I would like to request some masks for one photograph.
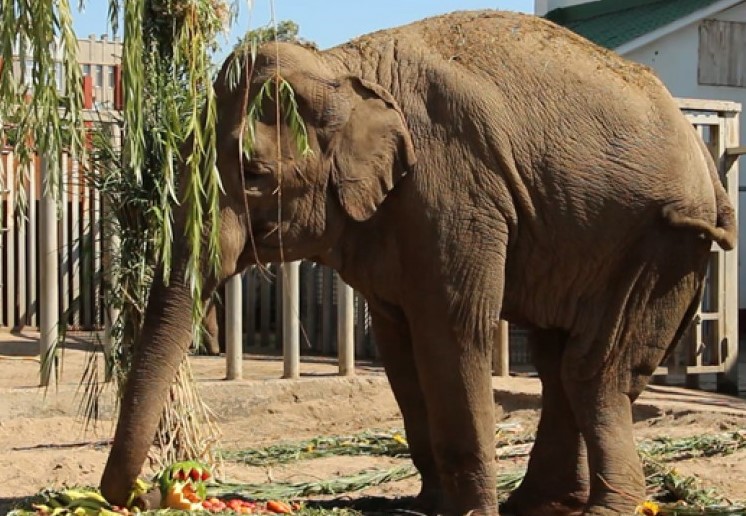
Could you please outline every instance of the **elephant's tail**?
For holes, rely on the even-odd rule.
[[[735,212],[728,195],[720,179],[716,166],[702,140],[695,135],[708,170],[709,178],[712,183],[715,197],[716,211],[716,221],[715,225],[704,219],[683,213],[674,205],[668,205],[663,208],[663,216],[671,225],[701,232],[708,238],[716,242],[723,249],[727,251],[735,248],[738,236],[738,230]]]
[[[715,226],[704,220],[683,214],[676,210],[675,206],[669,205],[663,208],[663,216],[672,226],[684,228],[701,232],[708,238],[718,243],[719,246],[726,251],[731,250],[736,246],[737,240],[737,227],[732,208],[729,203],[724,206],[718,201],[718,206],[717,225]]]

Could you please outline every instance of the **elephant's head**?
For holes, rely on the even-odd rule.
[[[322,256],[335,246],[347,221],[365,221],[374,215],[388,193],[414,162],[414,151],[402,112],[389,92],[378,85],[350,75],[333,73],[324,62],[323,54],[290,44],[268,44],[259,49],[252,64],[248,55],[238,77],[231,77],[231,55],[214,84],[217,97],[217,162],[224,189],[220,209],[221,270],[216,277],[205,277],[203,293],[206,300],[221,282],[251,264]],[[124,504],[146,457],[175,373],[191,341],[191,295],[184,276],[189,256],[187,245],[175,238],[171,282],[165,286],[159,275],[152,289],[141,338],[126,387],[112,450],[102,480],[102,492],[113,504]],[[275,88],[270,86],[271,98],[264,95],[253,121],[246,116],[266,82],[279,77],[290,85],[307,132],[311,152],[301,154],[283,105],[277,107]],[[242,149],[246,130],[253,130],[250,149]],[[186,209],[183,205],[176,217],[175,236]]]
[[[247,228],[254,241],[247,242],[246,251],[258,254],[250,258],[263,262],[290,260],[321,255],[334,244],[345,218],[363,222],[371,217],[396,183],[414,162],[414,151],[403,115],[390,93],[378,85],[350,75],[334,75],[324,63],[322,55],[303,47],[287,44],[269,44],[259,52],[252,67],[247,64],[237,86],[231,88],[228,82],[230,63],[225,64],[217,82],[219,109],[218,164],[223,180],[235,187],[229,194],[248,207]],[[310,151],[303,156],[299,150],[284,106],[275,103],[276,93],[257,103],[259,91],[278,76],[292,87],[300,116],[305,123]],[[253,125],[251,148],[242,153],[241,137]],[[252,105],[258,107],[255,120],[247,120],[246,113]]]

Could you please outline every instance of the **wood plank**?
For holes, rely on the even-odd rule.
[[[60,264],[60,298],[62,313],[69,316],[70,302],[70,261],[71,257],[69,221],[70,213],[71,180],[70,160],[68,155],[64,155],[62,172],[63,176],[63,182],[61,194],[61,241]],[[65,320],[66,325],[72,322],[71,318]]]
[[[6,210],[6,219],[7,237],[5,241],[6,263],[5,296],[6,320],[7,328],[14,329],[16,322],[15,308],[16,302],[15,273],[16,269],[15,250],[16,228],[13,202],[16,195],[16,174],[23,173],[16,169],[16,165],[11,154],[11,160],[12,164],[9,168],[7,188],[8,188],[8,202]]]
[[[685,374],[718,374],[722,373],[722,366],[714,365],[705,365],[698,367],[693,366],[685,368]],[[669,368],[664,366],[660,366],[654,371],[653,375],[658,376],[667,376],[669,373]]]
[[[368,352],[366,345],[366,322],[365,303],[364,299],[359,292],[355,291],[354,301],[355,307],[355,355],[360,358],[365,357],[367,358]]]
[[[102,226],[103,222],[101,200],[101,193],[95,188],[89,187],[93,200],[92,233],[92,295],[91,304],[93,313],[92,316],[92,324],[96,327],[93,329],[100,329],[103,325],[102,301],[104,293],[103,282],[102,258],[103,252],[103,233]]]
[[[274,347],[277,351],[282,350],[282,344],[284,339],[282,319],[285,287],[285,280],[284,271],[281,264],[273,264],[274,279],[273,284],[275,295],[274,311],[275,333]]]
[[[723,305],[724,317],[721,337],[725,343],[725,355],[723,365],[723,373],[717,376],[718,391],[738,394],[738,296],[737,290],[738,280],[738,247],[732,250],[723,254]],[[739,113],[726,113],[723,122],[722,142],[723,158],[719,166],[729,168],[720,172],[726,177],[725,186],[734,209],[736,220],[738,220],[739,182],[739,166],[737,161],[732,164],[726,163],[725,149],[737,146],[739,142]]]
[[[74,312],[69,323],[76,325],[80,325],[81,319],[80,315],[81,313],[80,294],[81,284],[80,278],[81,270],[81,247],[82,243],[80,227],[80,188],[79,184],[80,170],[80,163],[76,160],[72,162],[71,171],[71,193],[70,232],[69,236],[71,245],[70,262],[70,289],[71,303],[74,308]]]
[[[680,109],[685,110],[695,110],[717,112],[741,112],[742,108],[741,103],[731,101],[713,100],[686,98],[675,98],[676,101]]]
[[[6,270],[7,284],[5,287],[6,298],[5,324],[10,328],[14,328],[16,324],[16,287],[17,283],[16,274],[17,270],[16,265],[16,248],[18,236],[18,227],[16,223],[15,210],[15,199],[18,195],[16,189],[19,185],[16,176],[24,172],[17,167],[15,156],[11,151],[9,161],[10,165],[7,171],[7,184],[10,190],[8,197],[8,209],[6,216],[8,232],[6,255]],[[23,183],[20,183],[20,187],[23,188]]]
[[[333,271],[327,267],[323,267],[322,300],[322,334],[320,351],[325,354],[332,354],[334,346],[334,330],[335,322],[334,318],[333,301],[334,297],[333,292],[333,281],[334,283]]]
[[[245,316],[246,336],[246,346],[251,347],[255,346],[256,322],[256,277],[255,266],[251,266],[244,272],[244,298],[246,310]]]
[[[92,329],[92,309],[91,305],[92,281],[92,253],[93,249],[92,240],[92,212],[93,206],[90,194],[84,186],[84,178],[82,173],[78,179],[80,183],[82,204],[81,213],[82,230],[81,237],[81,254],[80,258],[81,272],[81,329]]]
[[[741,51],[746,45],[746,23],[718,20],[702,20],[699,26],[699,55],[698,78],[699,84],[719,86],[740,87],[746,86],[746,55]]]
[[[260,272],[260,324],[260,330],[261,334],[260,339],[260,346],[265,347],[270,345],[270,334],[271,304],[271,287],[270,280],[267,272]]]
[[[5,261],[5,252],[6,246],[5,241],[8,234],[6,230],[7,206],[11,201],[8,195],[7,185],[9,184],[8,179],[10,170],[13,166],[14,156],[7,150],[3,148],[0,152],[0,173],[2,173],[2,185],[3,189],[1,193],[0,200],[3,203],[2,208],[2,226],[0,229],[0,320],[0,326],[4,326],[5,314],[4,316],[5,304],[5,281],[3,275],[7,269],[4,267]]]
[[[301,298],[303,305],[303,313],[302,338],[305,343],[305,347],[312,349],[315,347],[317,336],[317,318],[318,306],[316,291],[316,265],[308,260],[301,263],[301,281],[302,285]]]
[[[39,266],[39,203],[41,187],[39,180],[40,176],[35,173],[29,178],[29,210],[28,214],[29,220],[29,286],[30,300],[32,307],[30,324],[34,327],[38,328],[40,323],[40,282],[39,277],[40,273]]]

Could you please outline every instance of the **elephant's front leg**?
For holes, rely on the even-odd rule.
[[[561,376],[562,357],[567,338],[566,333],[558,330],[544,330],[536,329],[531,332],[530,344],[533,361],[542,382],[542,410],[535,443],[531,453],[526,475],[521,484],[501,507],[503,514],[519,516],[564,516],[581,514],[588,498],[588,471],[585,445],[563,386]]]
[[[491,379],[491,332],[489,320],[454,321],[445,302],[441,307],[436,303],[418,307],[410,318],[414,341],[415,357],[425,398],[432,446],[446,500],[448,514],[466,514],[497,515],[494,426],[494,403]],[[462,327],[462,322],[469,326],[469,330]],[[489,313],[478,314],[487,318]]]
[[[419,472],[422,480],[422,487],[415,504],[417,510],[430,514],[437,514],[441,512],[441,486],[432,450],[427,422],[427,412],[412,349],[412,345],[408,327],[404,316],[396,309],[387,310],[385,315],[371,306],[372,324],[377,346],[393,392],[402,414],[409,448],[412,460]]]

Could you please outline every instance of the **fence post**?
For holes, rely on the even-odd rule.
[[[58,233],[56,203],[52,195],[51,182],[48,159],[43,153],[41,157],[42,196],[40,210],[40,249],[41,259],[40,268],[41,290],[41,310],[40,359],[41,367],[40,382],[41,386],[47,386],[55,381],[56,358],[54,353],[57,341],[59,318],[59,294],[58,289],[59,265],[57,253],[57,237]]]
[[[283,378],[298,378],[300,374],[300,339],[299,331],[300,299],[299,290],[300,276],[299,271],[300,263],[296,261],[281,265],[281,273],[283,277],[282,286],[282,294],[283,298],[282,305],[282,331],[284,366]]]
[[[338,324],[337,339],[337,346],[339,361],[339,374],[342,376],[351,376],[355,374],[355,363],[354,320],[355,313],[354,308],[354,290],[344,282],[337,274],[337,320]]]
[[[120,314],[120,309],[113,306],[113,296],[115,285],[118,280],[113,271],[120,269],[121,264],[114,265],[119,258],[120,250],[120,237],[116,230],[115,217],[111,209],[110,203],[106,202],[106,197],[104,197],[103,208],[103,216],[106,224],[104,233],[108,238],[108,245],[104,245],[105,251],[104,259],[105,265],[105,284],[104,301],[105,332],[103,345],[105,361],[105,379],[108,383],[112,378],[112,364],[111,360],[113,345],[112,331]],[[121,146],[121,129],[117,123],[112,123],[112,146],[117,154]],[[67,207],[67,193],[65,193],[65,212]],[[70,283],[66,282],[65,294]],[[65,245],[65,252],[70,252]],[[78,185],[73,185],[74,189]]]
[[[724,366],[724,372],[717,375],[717,391],[732,394],[738,394],[738,351],[739,347],[738,334],[738,247],[735,248],[724,255],[724,272],[727,283],[724,294],[724,307],[720,307],[721,315],[725,315],[725,335],[720,336],[726,343]],[[732,111],[724,113],[724,133],[720,134],[720,167],[728,166],[725,159],[725,152],[727,148],[739,146],[739,112]],[[728,170],[720,170],[735,212],[734,216],[738,221],[739,179],[738,161],[736,160]]]
[[[509,347],[509,323],[501,319],[494,331],[494,339],[492,359],[493,361],[493,372],[495,376],[506,377],[510,375],[509,365],[510,354]]]
[[[237,380],[242,379],[242,363],[243,353],[242,330],[242,289],[241,274],[236,274],[228,279],[225,285],[225,312],[224,331],[226,331],[226,380]]]

